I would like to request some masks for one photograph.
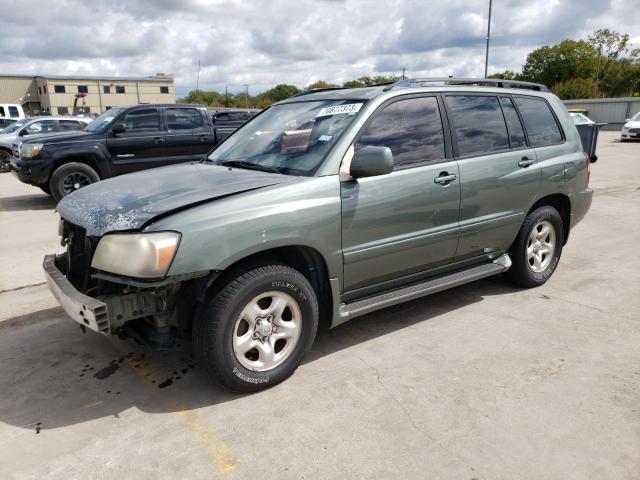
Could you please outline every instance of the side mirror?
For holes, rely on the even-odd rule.
[[[126,129],[124,125],[120,123],[113,126],[111,132],[115,135],[126,133]]]
[[[356,152],[351,160],[350,171],[350,175],[354,178],[368,177],[388,174],[393,171],[393,155],[389,147],[369,146],[365,146]]]

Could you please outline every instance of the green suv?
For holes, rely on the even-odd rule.
[[[555,271],[570,231],[585,215],[593,198],[589,184],[589,162],[573,122],[562,103],[542,85],[481,79],[415,79],[370,88],[310,90],[278,103],[260,113],[213,150],[205,161],[160,168],[106,180],[74,192],[57,204],[64,254],[45,256],[44,269],[49,286],[70,317],[91,330],[161,345],[191,333],[195,352],[210,375],[233,391],[248,392],[272,386],[291,376],[311,346],[319,325],[334,327],[357,316],[502,272],[519,287],[534,287],[545,283]]]

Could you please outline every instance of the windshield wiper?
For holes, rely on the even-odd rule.
[[[228,160],[220,163],[220,165],[230,167],[234,167],[244,169],[255,170],[273,173],[281,173],[280,169],[274,167],[261,165],[241,160]]]

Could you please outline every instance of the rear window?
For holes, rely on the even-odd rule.
[[[17,107],[13,106],[8,106],[10,117],[19,117],[19,113]]]
[[[509,149],[509,138],[502,111],[497,97],[492,96],[466,95],[453,95],[446,98],[448,104],[452,114],[454,136],[457,142],[459,156],[488,153],[494,151]]]
[[[527,132],[531,146],[538,147],[560,143],[563,139],[562,134],[555,118],[547,102],[541,99],[533,98],[515,97],[515,102],[523,119]]]

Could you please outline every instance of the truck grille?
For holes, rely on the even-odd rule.
[[[86,230],[83,228],[63,220],[63,230],[62,234],[67,244],[67,261],[66,278],[80,291],[85,294],[89,287],[91,264],[94,251],[94,243],[90,238],[86,236]]]

